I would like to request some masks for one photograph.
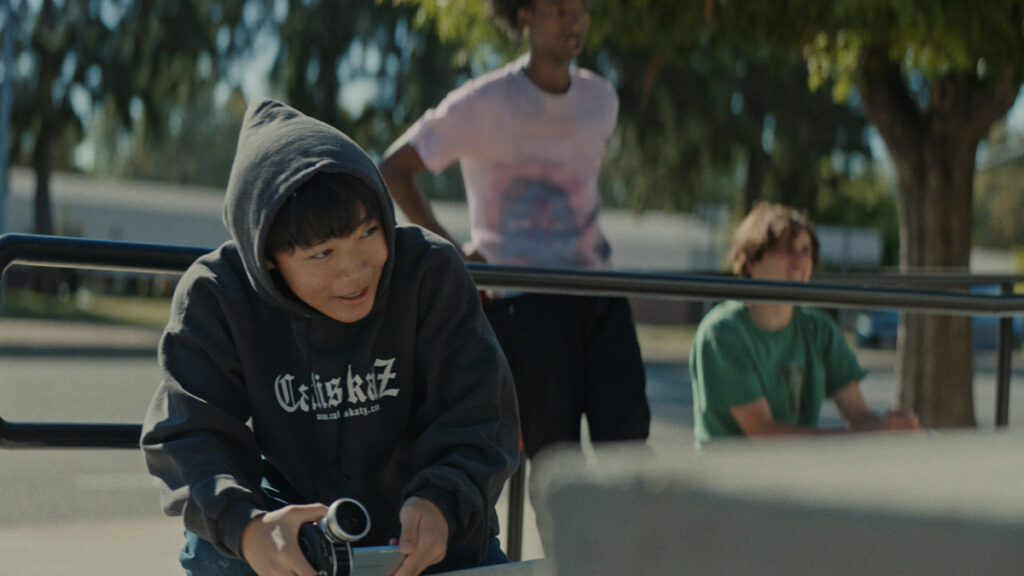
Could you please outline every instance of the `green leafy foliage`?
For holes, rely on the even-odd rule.
[[[119,120],[124,130],[144,121],[147,143],[165,137],[169,119],[225,69],[217,69],[246,47],[244,0],[183,0],[172,2],[109,2],[101,0],[45,0],[13,4],[14,20],[4,23],[4,33],[14,35],[16,65],[10,79],[15,87],[11,130],[12,158],[32,165],[37,175],[37,207],[35,231],[48,234],[52,229],[49,201],[48,176],[53,169],[71,167],[72,150],[84,138],[84,126],[92,122],[94,114],[106,114]]]
[[[376,0],[355,0],[348,2],[292,0],[286,11],[269,13],[270,20],[280,32],[270,82],[283,90],[285,100],[300,109],[345,131],[372,155],[380,156],[391,142],[428,108],[437,104],[445,94],[470,77],[472,63],[464,50],[441,41],[440,32],[415,24],[430,16],[405,3]],[[433,198],[462,198],[461,179],[456,169],[424,183],[424,188]]]
[[[484,0],[390,0],[395,5],[402,5],[416,9],[416,26],[422,29],[434,29],[442,42],[461,46],[458,56],[461,61],[468,62],[485,46],[509,54],[516,52],[524,46],[519,39],[505,33],[492,20]],[[378,0],[382,5],[389,0]]]

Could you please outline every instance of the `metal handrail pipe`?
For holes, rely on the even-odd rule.
[[[49,267],[77,268],[144,273],[181,273],[198,257],[209,252],[208,248],[50,236],[25,234],[0,234],[0,273],[15,264]]]
[[[654,274],[606,271],[562,270],[502,266],[468,263],[469,268],[478,286],[524,291],[584,295],[612,295],[696,300],[717,299],[733,299],[751,302],[763,302],[824,305],[839,308],[903,310],[913,312],[970,316],[974,315],[1013,316],[1024,314],[1024,296],[1006,295],[985,295],[888,287],[884,288],[834,284],[781,282],[722,276],[679,274]]]
[[[818,281],[845,285],[896,286],[910,287],[923,286],[934,289],[963,288],[980,285],[998,285],[1024,283],[1024,275],[1016,274],[954,272],[935,270],[933,271],[891,272],[871,273],[865,272],[837,273],[833,272],[817,272],[813,275]]]
[[[903,272],[887,271],[871,272],[857,271],[849,272],[817,271],[813,274],[815,281],[828,284],[875,286],[898,286],[907,288],[922,287],[933,289],[961,289],[981,285],[1007,285],[1024,284],[1024,274],[990,273],[976,273],[939,269],[920,269],[916,268],[911,271]],[[648,272],[659,274],[678,274],[676,273],[733,277],[732,273],[715,270],[632,270],[626,269],[623,271]]]
[[[75,448],[129,449],[136,450],[140,448],[141,424],[30,422],[8,422],[0,418],[0,449],[52,449]]]
[[[1024,314],[1024,296],[1006,295],[984,295],[891,287],[884,288],[819,282],[803,283],[778,282],[704,274],[656,274],[610,271],[562,270],[467,263],[477,286],[510,290],[583,295],[612,295],[696,300],[729,298],[753,302],[776,302],[825,305],[838,308],[894,309],[914,312],[969,316],[979,314],[999,316],[1014,316]],[[155,273],[181,273],[198,257],[208,252],[207,248],[20,234],[0,235],[0,271],[14,264]]]

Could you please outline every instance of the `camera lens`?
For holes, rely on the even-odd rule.
[[[326,515],[323,520],[323,531],[333,540],[339,542],[354,542],[360,540],[369,532],[370,524],[369,514],[363,505],[357,501],[349,498],[341,498],[331,504]]]

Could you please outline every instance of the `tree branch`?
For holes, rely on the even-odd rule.
[[[894,154],[901,150],[910,150],[917,149],[922,139],[924,118],[913,101],[897,65],[889,59],[889,50],[885,45],[868,45],[862,50],[859,67],[862,79],[861,88],[865,114],[869,121],[876,126],[889,146],[890,152]]]

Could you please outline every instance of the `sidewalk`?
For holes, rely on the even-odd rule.
[[[89,355],[155,355],[161,330],[126,325],[13,318],[0,318],[0,354],[21,355],[60,354]]]

